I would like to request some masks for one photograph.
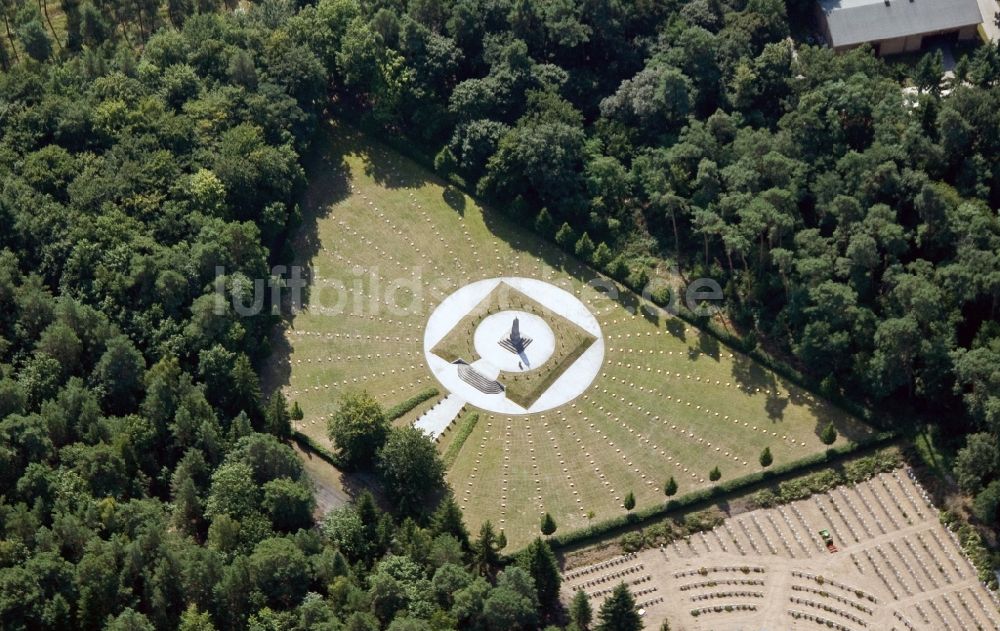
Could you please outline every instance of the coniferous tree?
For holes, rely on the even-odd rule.
[[[559,592],[561,581],[561,576],[556,558],[547,542],[537,538],[517,556],[516,564],[525,570],[532,577],[539,602],[542,608],[543,616],[553,614],[559,609]]]
[[[588,595],[585,590],[577,590],[571,602],[569,611],[570,619],[580,631],[588,631],[593,618],[593,614]]]
[[[773,458],[769,447],[765,447],[760,455],[759,460],[761,466],[765,468],[769,467],[773,462]]]
[[[542,534],[547,536],[553,534],[557,528],[555,521],[552,517],[551,514],[546,512],[541,518],[540,527]]]
[[[284,440],[290,438],[292,433],[291,420],[291,416],[288,410],[287,402],[284,396],[280,391],[276,391],[271,397],[267,405],[264,415],[267,431],[277,437]]]
[[[431,529],[436,535],[447,534],[458,540],[464,550],[469,550],[470,546],[469,534],[464,523],[462,513],[460,508],[452,495],[448,494],[439,504],[431,518]]]
[[[678,485],[674,477],[672,475],[666,483],[664,488],[664,492],[667,497],[671,497],[677,493],[678,489]]]
[[[820,436],[821,442],[826,445],[832,445],[836,440],[838,435],[836,429],[832,423],[828,423],[822,430]]]
[[[471,568],[480,575],[490,579],[494,577],[501,564],[500,551],[502,547],[490,521],[488,520],[481,526],[478,538],[472,543],[471,560]]]
[[[619,583],[602,605],[598,614],[598,623],[595,631],[640,631],[642,627],[642,621],[636,610],[634,598],[624,583]]]

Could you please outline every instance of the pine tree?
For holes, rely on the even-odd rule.
[[[290,416],[292,420],[301,420],[304,418],[304,414],[298,402],[299,401],[294,401],[290,412]]]
[[[548,543],[537,537],[527,548],[518,555],[516,564],[530,574],[533,579],[541,608],[546,613],[554,613],[559,607],[559,593],[561,578],[557,561]]]
[[[622,257],[618,256],[607,264],[606,271],[611,277],[621,281],[625,280],[629,273],[629,269],[626,263]]]
[[[671,476],[665,485],[664,492],[667,497],[671,497],[677,493],[678,489],[678,485],[675,479]]]
[[[716,466],[710,471],[709,478],[712,482],[718,481],[721,477],[721,472],[718,466]]]
[[[765,468],[769,467],[773,462],[773,458],[771,453],[769,447],[765,447],[760,455],[759,460],[761,466]]]
[[[555,521],[550,514],[546,512],[541,518],[540,529],[543,535],[549,536],[555,532],[557,528]]]
[[[591,259],[594,266],[600,269],[604,269],[612,259],[612,253],[606,242],[600,242],[594,251]]]
[[[555,236],[556,243],[565,249],[567,249],[572,246],[576,238],[571,226],[566,222],[564,222],[557,232]]]
[[[592,609],[586,591],[578,589],[575,593],[571,603],[569,613],[571,620],[580,631],[587,631],[592,621],[593,615]]]
[[[587,262],[591,261],[595,250],[593,242],[587,233],[585,231],[582,236],[577,241],[575,245],[575,254],[581,259]]]
[[[820,437],[821,442],[826,445],[832,445],[837,439],[838,435],[833,423],[828,423],[821,432]]]
[[[493,529],[492,523],[488,519],[481,527],[479,536],[472,545],[471,564],[473,570],[491,580],[500,566],[501,561],[499,551],[503,546],[499,545],[498,538]],[[507,543],[502,531],[500,536],[504,538],[503,543]]]
[[[623,506],[628,512],[634,509],[636,502],[633,492],[629,491],[624,499]]]
[[[636,610],[634,598],[624,583],[620,583],[602,605],[598,615],[599,622],[596,631],[640,631],[642,627],[642,621]]]
[[[265,423],[267,431],[272,434],[281,439],[286,439],[290,438],[292,433],[291,422],[291,418],[288,409],[287,402],[281,391],[276,391],[271,397],[265,410]]]
[[[431,528],[434,535],[448,534],[458,540],[464,550],[469,550],[470,544],[468,532],[463,521],[461,510],[450,493],[440,503],[431,518]]]
[[[203,521],[203,507],[194,483],[190,475],[185,475],[177,488],[174,499],[173,520],[178,530],[187,535],[198,536],[202,529]]]
[[[542,208],[537,215],[535,222],[535,231],[547,239],[552,237],[555,231],[555,225],[553,220],[547,209],[548,208]]]
[[[230,425],[227,440],[231,444],[235,444],[239,439],[252,433],[253,429],[248,415],[244,412],[240,412],[233,420]]]

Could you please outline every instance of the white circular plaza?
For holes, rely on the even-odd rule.
[[[512,372],[522,372],[536,369],[545,363],[552,355],[555,348],[555,335],[544,319],[536,315],[517,310],[508,310],[485,317],[476,329],[474,337],[474,347],[481,359],[501,371]],[[510,352],[498,343],[498,332],[507,333],[511,328],[515,317],[518,321],[520,335],[531,341],[520,353]]]
[[[587,389],[599,373],[605,353],[605,344],[598,321],[584,303],[567,291],[547,282],[523,277],[502,277],[478,281],[462,287],[444,299],[430,315],[424,335],[424,351],[426,360],[435,377],[450,395],[480,409],[503,414],[525,414],[545,411],[572,401]],[[506,290],[503,284],[525,296],[561,323],[560,327],[554,327],[538,314],[515,308],[504,308],[484,316],[475,326],[472,341],[476,356],[450,362],[433,351],[467,316],[496,291]],[[551,371],[545,381],[548,385],[525,407],[508,398],[506,391],[500,388],[490,389],[499,380],[510,380],[543,370]],[[567,353],[556,331],[576,330],[581,329],[587,342],[581,345],[582,352]],[[561,349],[560,361],[552,356]]]

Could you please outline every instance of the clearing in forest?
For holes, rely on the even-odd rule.
[[[634,309],[640,299],[622,290],[616,299],[590,281],[598,277],[592,270],[494,209],[486,209],[411,161],[347,127],[327,128],[309,167],[310,185],[303,201],[303,226],[292,242],[298,264],[309,268],[303,308],[280,333],[266,380],[302,406],[305,416],[296,428],[326,445],[326,422],[343,390],[367,389],[387,408],[433,386],[442,394],[405,417],[409,423],[448,393],[427,367],[423,337],[429,316],[442,301],[461,287],[486,278],[515,277],[542,280],[575,296],[598,320],[605,354],[597,376],[578,398],[539,414],[504,414],[482,411],[457,448],[451,434],[460,423],[454,422],[438,442],[458,450],[447,476],[472,532],[488,519],[505,530],[513,550],[538,535],[540,514],[550,512],[562,533],[623,513],[623,498],[632,491],[639,509],[664,501],[663,484],[672,476],[679,486],[678,496],[710,485],[709,472],[718,466],[723,481],[758,471],[760,453],[768,447],[777,465],[826,449],[817,434],[830,422],[839,430],[838,442],[866,435],[872,430],[843,411],[812,395],[676,318]]]

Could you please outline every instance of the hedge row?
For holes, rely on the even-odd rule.
[[[678,499],[650,506],[644,509],[621,515],[591,525],[585,528],[552,537],[548,541],[554,549],[580,544],[604,538],[618,530],[629,527],[713,500],[799,470],[827,463],[832,463],[860,449],[885,443],[896,438],[895,432],[882,432],[856,442],[851,442],[790,462],[721,483],[709,488],[691,492]]]
[[[312,452],[335,467],[341,467],[342,465],[337,456],[325,447],[304,433],[297,431],[293,431],[293,439],[298,443],[301,448]]]
[[[479,414],[474,412],[467,415],[460,420],[456,432],[443,457],[443,462],[446,468],[450,468],[454,463],[458,456],[465,442],[475,427],[479,419]]]
[[[409,398],[385,411],[386,417],[390,420],[398,419],[412,410],[420,404],[440,394],[437,388],[431,387]]]
[[[768,508],[804,499],[816,494],[824,493],[838,486],[849,483],[854,484],[871,478],[881,473],[891,471],[901,465],[901,459],[897,453],[883,452],[876,453],[849,463],[841,470],[827,469],[811,474],[780,482],[776,492],[770,489],[764,489],[754,494],[750,499],[750,504],[756,508]]]
[[[977,569],[979,580],[989,589],[994,591],[998,590],[998,579],[990,553],[985,545],[979,532],[972,525],[965,522],[959,517],[950,511],[944,510],[939,515],[940,522],[956,535],[963,551]]]

